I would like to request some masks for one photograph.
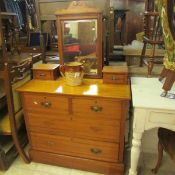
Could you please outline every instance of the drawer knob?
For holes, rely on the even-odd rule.
[[[91,106],[91,110],[95,112],[99,112],[102,111],[103,108],[99,106],[95,105],[96,106]]]
[[[102,153],[102,150],[101,150],[97,148],[92,148],[90,149],[93,154],[98,154]]]
[[[45,77],[47,75],[44,73],[40,73],[39,76],[41,77]]]
[[[50,102],[44,101],[46,102],[42,102],[40,103],[42,107],[43,106],[44,108],[48,108],[51,107],[51,102]]]
[[[113,75],[111,78],[111,80],[117,80],[117,77]]]
[[[48,141],[47,144],[51,146],[55,145],[54,144],[54,142]]]

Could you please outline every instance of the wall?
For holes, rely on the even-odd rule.
[[[102,10],[102,11],[104,15],[108,15],[110,6],[114,7],[114,9],[117,9],[126,8],[130,10],[127,13],[126,23],[126,27],[124,39],[127,44],[129,43],[136,38],[136,33],[143,31],[143,18],[144,4],[145,4],[144,0],[84,0],[88,5],[92,6],[97,7]],[[56,11],[63,8],[67,8],[71,1],[72,0],[36,0],[36,3],[38,7],[39,19],[44,20],[55,20],[56,18],[54,14],[55,12]]]

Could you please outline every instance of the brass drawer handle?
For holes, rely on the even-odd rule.
[[[91,148],[90,151],[94,154],[101,154],[102,152],[102,150],[97,148]]]
[[[48,108],[51,107],[51,102],[50,102],[44,101],[46,102],[42,102],[40,103],[42,107],[43,106],[44,108]]]
[[[95,105],[96,106],[91,106],[91,110],[95,112],[99,112],[102,111],[103,108],[99,106]]]

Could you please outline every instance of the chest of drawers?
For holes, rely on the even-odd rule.
[[[21,94],[25,115],[25,120],[29,139],[30,151],[30,156],[33,161],[80,169],[85,170],[113,175],[114,174],[123,174],[124,167],[123,162],[125,119],[128,112],[128,104],[130,97],[130,90],[129,85],[115,85],[103,84],[101,80],[84,80],[83,86],[71,87],[64,84],[64,81],[61,79],[57,81],[49,81],[46,85],[45,81],[33,80],[24,86],[18,89]]]

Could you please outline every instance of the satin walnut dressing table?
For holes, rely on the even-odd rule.
[[[110,175],[123,175],[124,169],[123,159],[124,141],[125,120],[128,113],[128,109],[130,97],[130,85],[103,84],[102,79],[85,79],[82,85],[74,87],[66,85],[63,79],[59,78],[57,81],[47,80],[33,80],[18,89],[21,95],[24,109],[25,119],[29,141],[30,148],[29,152],[30,156],[33,161],[56,165],[85,170],[103,173]]]

